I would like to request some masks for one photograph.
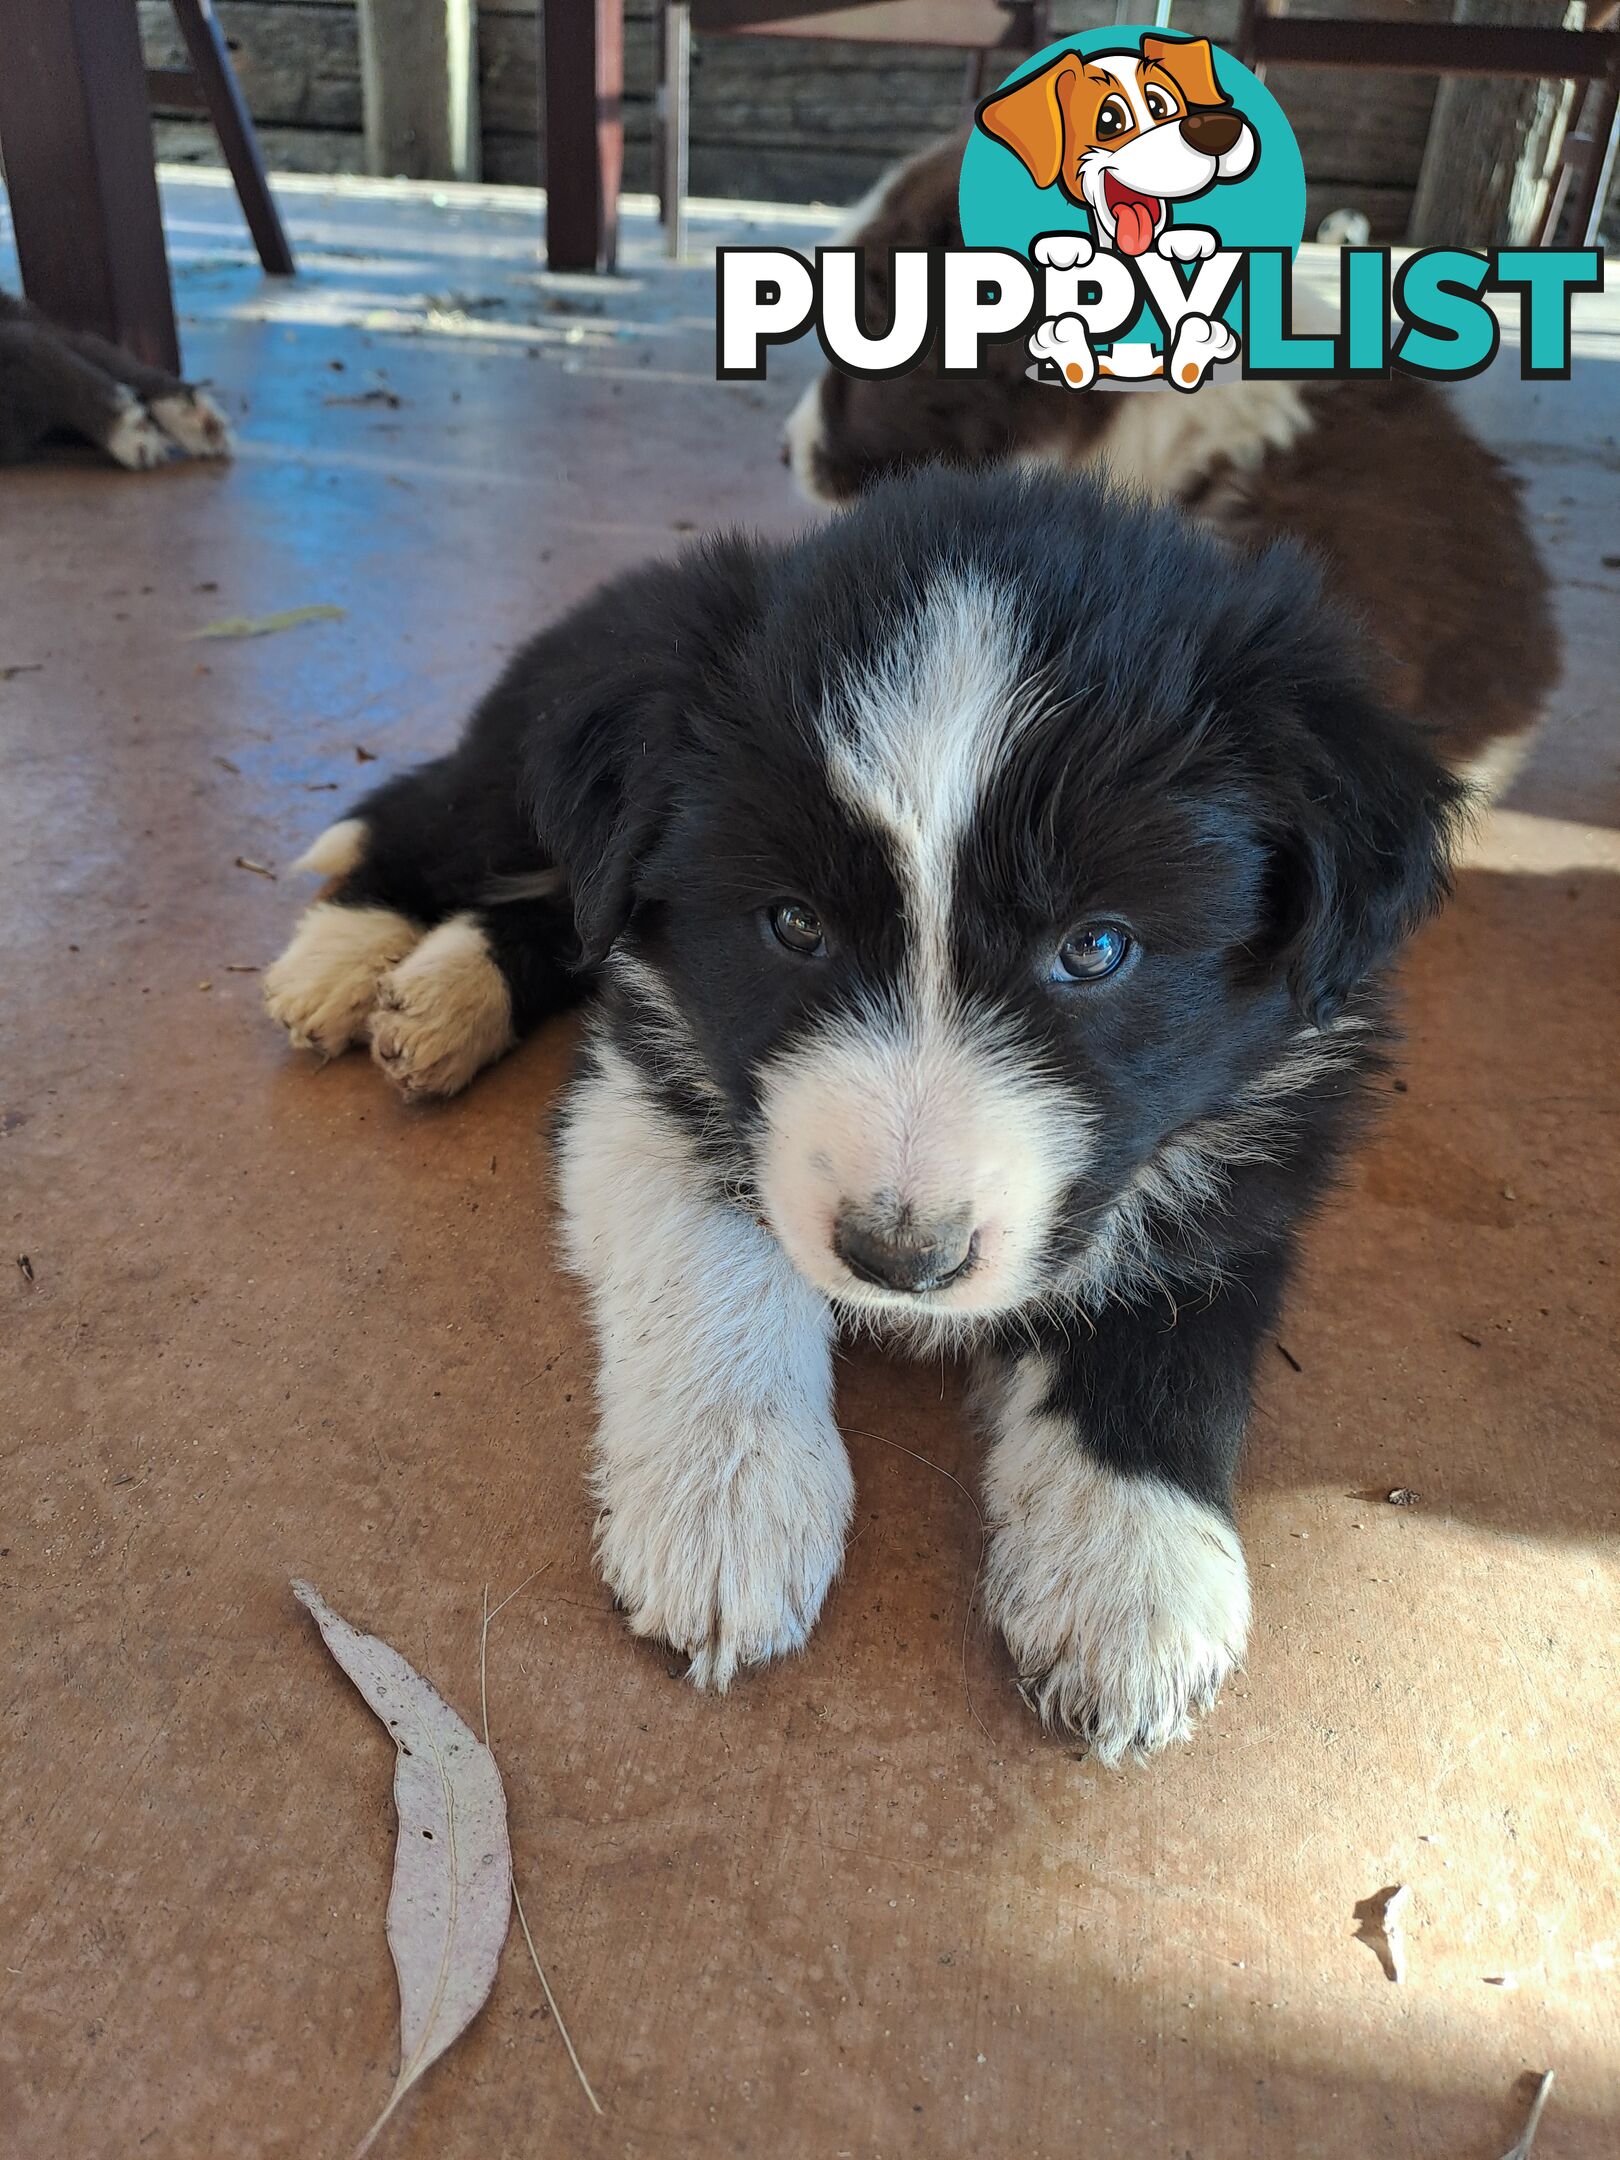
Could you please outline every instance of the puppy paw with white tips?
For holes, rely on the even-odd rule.
[[[138,471],[150,470],[167,462],[175,453],[176,446],[131,392],[120,398],[117,413],[101,442],[110,458],[127,470]]]
[[[233,448],[231,431],[225,413],[204,391],[188,388],[154,400],[150,408],[152,417],[171,440],[186,456],[197,458],[229,458]]]
[[[1239,343],[1236,333],[1223,321],[1194,314],[1184,318],[1178,327],[1171,351],[1168,377],[1173,387],[1183,391],[1195,391],[1216,364],[1229,360],[1237,354]]]
[[[1028,342],[1028,350],[1033,360],[1049,362],[1055,366],[1064,384],[1077,391],[1089,388],[1097,376],[1097,365],[1086,324],[1077,314],[1055,318],[1038,325]]]

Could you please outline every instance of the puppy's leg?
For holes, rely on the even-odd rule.
[[[569,1104],[562,1137],[561,1180],[570,1262],[589,1284],[601,1351],[595,1478],[600,1566],[638,1634],[665,1639],[690,1658],[693,1683],[723,1691],[737,1670],[802,1646],[840,1564],[854,1495],[849,1464],[831,1412],[830,1312],[760,1225],[720,1196],[717,1176],[701,1162],[690,1139],[612,1045],[602,1044]]]
[[[206,392],[162,369],[151,367],[120,346],[90,333],[62,332],[63,342],[84,360],[131,391],[172,444],[187,456],[199,458],[228,457],[233,445],[227,417]]]
[[[1078,1734],[1105,1765],[1182,1740],[1243,1655],[1249,1617],[1248,1573],[1230,1511],[1231,1482],[1246,1417],[1254,1343],[1270,1301],[1260,1294],[1252,1305],[1220,1296],[1204,1309],[1185,1308],[1172,1326],[1168,1313],[1107,1306],[1087,1333],[1012,1357],[985,1376],[984,1394],[993,1443],[987,1467],[987,1607],[1008,1641],[1026,1698],[1047,1724]]]
[[[31,319],[0,321],[0,463],[27,457],[49,435],[60,432],[76,434],[96,445],[127,469],[144,470],[165,462],[175,448],[130,389],[76,353],[49,326]]]

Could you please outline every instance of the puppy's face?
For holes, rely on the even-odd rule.
[[[1280,617],[1310,592],[1297,570],[1249,566],[1165,513],[1142,513],[1075,483],[962,482],[933,477],[892,487],[764,569],[744,628],[718,652],[668,749],[657,834],[643,855],[615,961],[617,1017],[642,1064],[808,1279],[845,1307],[949,1327],[1013,1311],[1064,1285],[1158,1151],[1269,1069],[1302,1025],[1285,955],[1309,911],[1269,762],[1281,737],[1304,732]]]

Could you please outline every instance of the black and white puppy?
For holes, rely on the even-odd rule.
[[[1388,1037],[1380,979],[1402,940],[1441,897],[1462,788],[1366,687],[1357,651],[1296,550],[1243,554],[1182,518],[1069,478],[925,474],[884,485],[831,525],[786,547],[726,539],[618,582],[518,656],[450,755],[384,786],[319,841],[307,861],[335,879],[268,978],[269,1008],[298,1042],[332,1054],[361,1039],[406,1092],[447,1093],[592,979],[601,991],[590,1044],[559,1129],[566,1250],[590,1288],[601,1351],[596,1469],[601,1567],[637,1632],[675,1644],[707,1687],[804,1642],[842,1560],[853,1480],[834,1417],[832,1349],[841,1328],[975,1353],[988,1432],[986,1597],[1032,1705],[1109,1761],[1181,1738],[1243,1655],[1250,1591],[1230,1505],[1256,1350],[1274,1320],[1300,1221],[1335,1170]]]

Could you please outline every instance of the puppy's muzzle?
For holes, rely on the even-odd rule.
[[[834,1226],[833,1247],[841,1261],[860,1281],[911,1295],[941,1290],[967,1273],[976,1258],[977,1237],[967,1213],[920,1223],[906,1209],[887,1217],[847,1206],[840,1213]]]
[[[1190,147],[1204,155],[1219,158],[1235,146],[1242,132],[1242,122],[1238,117],[1223,111],[1195,111],[1186,115],[1180,122],[1180,132]]]

